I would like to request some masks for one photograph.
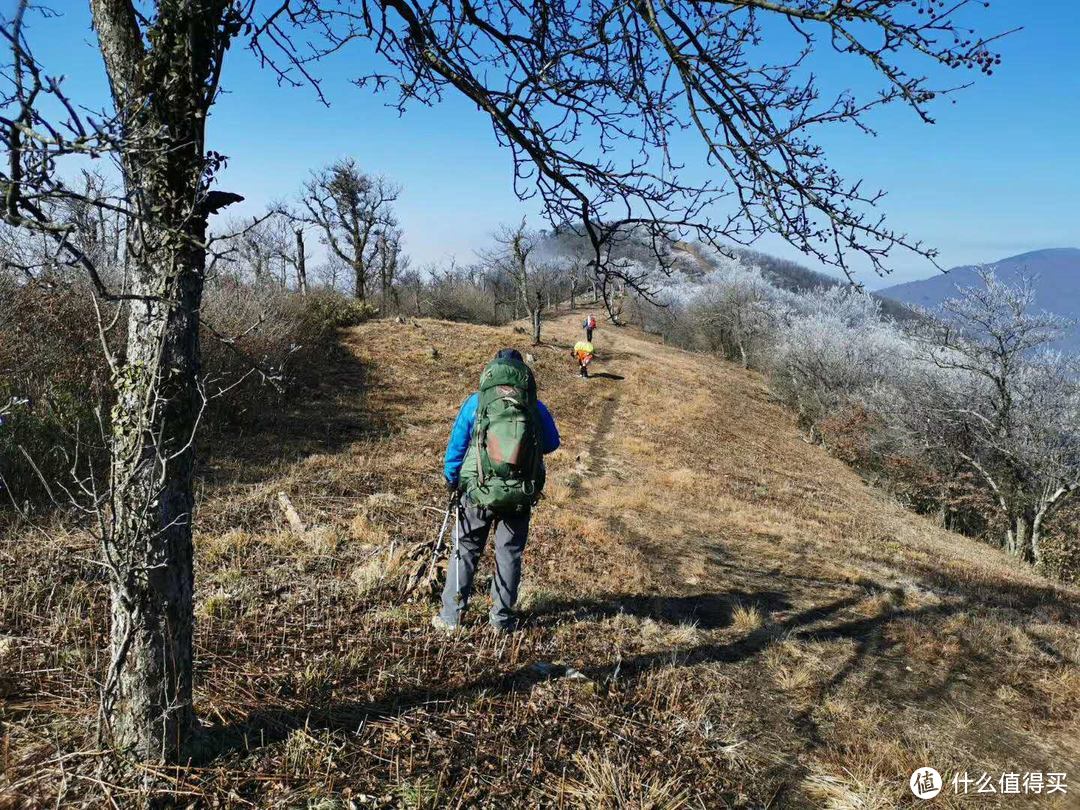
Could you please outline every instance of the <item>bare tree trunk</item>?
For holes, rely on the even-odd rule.
[[[303,228],[297,228],[295,232],[297,256],[296,265],[298,286],[301,294],[306,296],[308,292],[308,286],[306,268],[306,260]]]
[[[1041,568],[1043,564],[1042,531],[1042,525],[1045,514],[1044,509],[1036,513],[1032,522],[1031,536],[1031,561],[1036,568]]]
[[[1007,551],[1013,556],[1022,561],[1029,563],[1033,561],[1033,552],[1032,547],[1034,522],[1031,516],[1023,512],[1010,518],[1010,525],[1007,531]]]
[[[541,340],[541,332],[543,301],[541,290],[537,290],[535,296],[535,304],[530,313],[532,323],[533,345],[539,345]]]
[[[353,262],[354,280],[354,297],[360,301],[364,301],[366,297],[366,271],[362,261],[357,260]]]
[[[131,248],[135,270],[134,293],[148,297],[131,305],[126,359],[113,378],[117,398],[112,417],[111,522],[103,533],[103,554],[109,570],[112,602],[111,663],[103,691],[102,718],[111,745],[143,762],[176,762],[181,760],[195,721],[192,704],[193,651],[192,647],[194,583],[192,533],[194,452],[192,440],[200,415],[198,314],[201,302],[205,256],[199,246],[205,235],[205,219],[190,215],[176,217],[177,228],[186,238],[152,227],[142,228]],[[170,189],[159,196],[147,190],[151,183],[145,176],[136,182],[145,199],[190,200],[195,195]]]
[[[206,265],[205,244],[207,216],[221,206],[212,206],[204,184],[206,175],[205,120],[215,92],[220,65],[231,35],[224,24],[230,5],[219,2],[158,3],[154,37],[144,37],[132,5],[111,0],[91,0],[91,9],[116,108],[131,143],[120,153],[126,193],[139,215],[129,223],[126,257],[133,273],[126,357],[112,369],[116,400],[111,416],[109,509],[102,514],[101,538],[111,597],[110,664],[102,690],[101,719],[109,743],[120,752],[152,765],[181,762],[195,723],[192,701],[194,597],[192,529],[194,453],[193,440],[203,402],[199,384],[199,316]]]

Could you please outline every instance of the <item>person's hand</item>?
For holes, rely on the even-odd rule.
[[[455,481],[451,481],[447,479],[444,479],[444,483],[446,491],[451,494],[458,492],[458,483]]]

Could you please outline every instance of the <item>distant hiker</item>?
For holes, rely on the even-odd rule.
[[[586,341],[591,342],[593,337],[593,332],[596,327],[596,320],[593,314],[588,314],[583,323],[583,328],[586,334]]]
[[[476,568],[491,529],[494,525],[496,573],[491,588],[492,606],[489,623],[496,629],[507,633],[516,627],[514,611],[532,508],[541,495],[545,480],[543,456],[559,448],[560,436],[550,413],[537,397],[534,375],[517,350],[503,349],[481,373],[479,391],[465,400],[459,411],[445,452],[444,477],[448,491],[461,494],[457,540],[449,563],[440,612],[431,619],[434,626],[445,631],[457,630],[471,594]]]
[[[579,341],[573,346],[572,354],[579,364],[580,374],[581,378],[588,378],[588,365],[592,361],[594,354],[594,348],[592,343],[588,341]]]

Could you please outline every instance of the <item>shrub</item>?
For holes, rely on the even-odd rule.
[[[107,418],[109,403],[107,374],[94,311],[88,289],[79,284],[19,285],[9,280],[0,286],[0,409],[13,400],[22,403],[10,408],[0,427],[0,474],[9,490],[3,498],[41,500],[46,494],[37,472],[49,482],[69,477],[75,445],[87,463],[100,456],[102,445],[96,407]]]
[[[379,314],[379,308],[371,303],[326,290],[316,292],[303,299],[303,317],[313,329],[337,329],[359,325]]]
[[[80,458],[79,475],[103,469],[111,392],[91,288],[79,283],[20,284],[0,275],[0,473],[10,491],[3,498],[44,503],[48,495],[28,455],[47,482],[70,482],[73,458]],[[203,303],[202,374],[208,401],[201,428],[211,431],[281,409],[291,396],[316,383],[336,344],[337,330],[370,319],[377,311],[369,304],[326,291],[304,297],[273,284],[253,285],[217,278],[207,286]],[[127,321],[122,311],[106,335],[112,351],[122,356]],[[10,407],[12,399],[22,404]]]
[[[505,322],[512,314],[509,307],[503,307],[497,315],[491,294],[469,279],[448,275],[432,279],[426,292],[426,299],[423,303],[424,314],[439,319],[485,324],[494,324]]]
[[[1053,516],[1043,539],[1044,551],[1044,573],[1063,581],[1080,586],[1080,502],[1073,502],[1066,505]]]
[[[305,297],[274,284],[253,285],[228,280],[216,282],[207,289],[202,315],[208,332],[203,341],[203,367],[209,393],[215,398],[211,404],[211,423],[248,421],[259,413],[276,408],[303,389],[316,384],[336,344],[338,329],[363,323],[378,313],[373,305],[331,291],[321,291]]]

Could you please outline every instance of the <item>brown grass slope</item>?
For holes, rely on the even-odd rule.
[[[771,402],[760,376],[720,361],[670,349],[628,329],[600,328],[593,380],[577,380],[568,355],[580,317],[572,313],[545,326],[546,345],[531,349],[520,332],[430,321],[372,323],[343,335],[348,352],[330,362],[319,394],[261,433],[208,449],[197,539],[199,608],[197,708],[206,725],[192,766],[162,775],[163,787],[179,804],[264,807],[793,807],[884,808],[911,805],[906,778],[919,765],[945,772],[1063,771],[1080,780],[1080,598],[1012,566],[999,552],[942,530],[896,506],[799,434],[789,413]],[[466,634],[449,640],[428,627],[431,602],[401,596],[404,573],[439,525],[441,455],[452,418],[487,360],[504,344],[532,353],[542,393],[562,429],[564,447],[550,458],[548,496],[536,511],[525,571],[524,630],[507,640],[485,630],[483,599],[478,599]],[[0,544],[0,769],[0,807],[51,803],[124,804],[136,798],[102,772],[91,728],[105,617],[103,594],[87,538],[75,531],[51,538],[12,528]],[[1017,797],[953,797],[948,787],[937,806],[1012,806]],[[290,533],[278,507],[278,491],[286,491],[310,529]],[[1066,796],[1027,796],[1023,806],[1071,806],[1079,784]]]

